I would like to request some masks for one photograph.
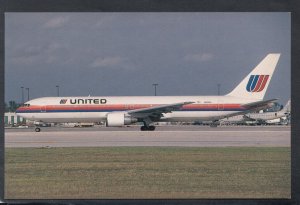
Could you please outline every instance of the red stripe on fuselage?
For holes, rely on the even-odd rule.
[[[161,104],[120,104],[116,105],[48,105],[44,106],[32,105],[29,107],[21,107],[17,110],[21,111],[40,110],[45,110],[43,111],[50,110],[81,110],[129,110],[145,108],[148,108],[163,105]],[[216,109],[221,106],[224,109],[239,109],[243,107],[239,104],[191,104],[187,105],[184,105],[181,110],[190,109]]]

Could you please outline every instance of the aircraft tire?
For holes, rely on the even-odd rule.
[[[35,132],[40,132],[42,130],[38,127],[36,127],[35,130]]]
[[[147,129],[147,127],[145,126],[141,126],[140,130],[142,131],[146,131]]]
[[[155,126],[149,126],[148,130],[153,131],[155,130]]]
[[[154,131],[155,130],[155,126],[147,126],[149,127],[145,126],[141,126],[140,130],[143,131]]]

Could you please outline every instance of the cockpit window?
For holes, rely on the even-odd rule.
[[[29,107],[31,105],[29,104],[23,104],[22,107]]]

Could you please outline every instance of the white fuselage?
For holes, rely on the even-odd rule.
[[[125,113],[130,110],[153,107],[155,106],[190,101],[195,103],[192,104],[184,105],[180,110],[167,113],[164,113],[160,120],[161,121],[185,121],[208,120],[217,120],[236,113],[242,113],[246,111],[242,104],[258,101],[253,99],[240,98],[229,96],[133,96],[131,97],[125,96],[123,97],[48,97],[35,99],[25,103],[25,106],[21,107],[17,110],[17,114],[22,117],[35,121],[48,122],[98,122],[106,120],[107,114],[111,112],[123,112]]]

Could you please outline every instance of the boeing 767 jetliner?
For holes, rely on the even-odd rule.
[[[112,97],[47,97],[34,99],[27,102],[16,111],[17,115],[33,121],[44,122],[95,122],[106,121],[106,126],[120,126],[129,125],[137,122],[141,122],[145,125],[141,126],[142,131],[155,129],[154,122],[165,121],[211,121],[215,122],[223,118],[246,113],[271,106],[276,99],[268,100],[264,101],[263,99],[280,56],[280,54],[268,54],[230,93],[224,96],[134,96]],[[39,132],[40,128],[36,127],[36,131]]]

